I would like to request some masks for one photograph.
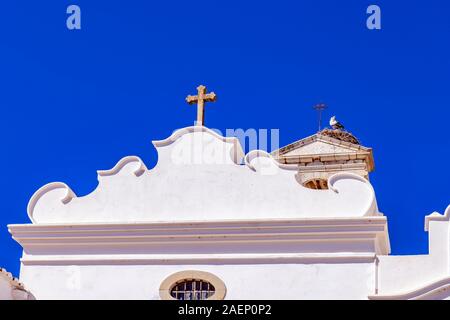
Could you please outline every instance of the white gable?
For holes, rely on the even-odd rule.
[[[288,152],[283,154],[283,156],[298,156],[316,154],[329,154],[350,153],[355,153],[358,151],[354,148],[346,147],[347,146],[337,145],[332,143],[319,140],[314,141],[308,144],[302,145]]]
[[[332,176],[329,181],[330,189],[317,191],[308,189],[299,184],[296,178],[296,167],[281,166],[267,153],[259,151],[249,153],[245,158],[245,164],[240,164],[242,157],[242,150],[237,138],[225,138],[204,127],[189,127],[177,131],[166,140],[154,142],[158,152],[158,164],[149,171],[139,157],[125,157],[113,169],[99,172],[99,185],[91,194],[79,198],[65,183],[51,183],[38,190],[30,201],[28,211],[30,217],[34,223],[137,222],[209,220],[266,219],[316,217],[358,217],[368,215],[378,215],[374,192],[369,182],[359,176],[342,173]]]

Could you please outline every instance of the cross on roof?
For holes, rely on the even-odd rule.
[[[319,132],[321,131],[322,117],[322,112],[328,107],[323,103],[319,103],[313,107],[318,113],[318,126]]]
[[[190,104],[197,103],[197,120],[196,125],[201,126],[205,125],[204,124],[204,106],[205,102],[215,102],[216,100],[216,94],[213,92],[207,94],[206,91],[206,87],[202,85],[201,85],[197,87],[198,94],[194,96],[190,95],[186,96],[186,101]]]

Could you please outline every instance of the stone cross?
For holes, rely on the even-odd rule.
[[[205,125],[204,124],[204,106],[205,102],[212,102],[216,101],[216,94],[213,92],[207,94],[206,91],[206,87],[202,85],[201,85],[197,87],[198,94],[194,96],[189,95],[186,97],[186,101],[190,104],[197,103],[197,120],[196,125],[201,126]]]

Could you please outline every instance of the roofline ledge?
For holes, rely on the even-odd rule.
[[[433,212],[433,213],[425,217],[425,231],[428,232],[429,230],[429,225],[430,221],[450,221],[450,204],[446,209],[443,215],[437,212]]]
[[[388,295],[370,295],[367,297],[371,300],[423,300],[430,299],[434,296],[445,291],[449,291],[450,296],[450,277],[446,277],[418,288],[410,291],[407,291],[396,294]]]

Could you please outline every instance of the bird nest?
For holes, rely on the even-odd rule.
[[[358,139],[349,132],[344,130],[336,129],[323,129],[320,133],[321,135],[328,136],[335,139],[355,144],[360,145],[360,143]]]

